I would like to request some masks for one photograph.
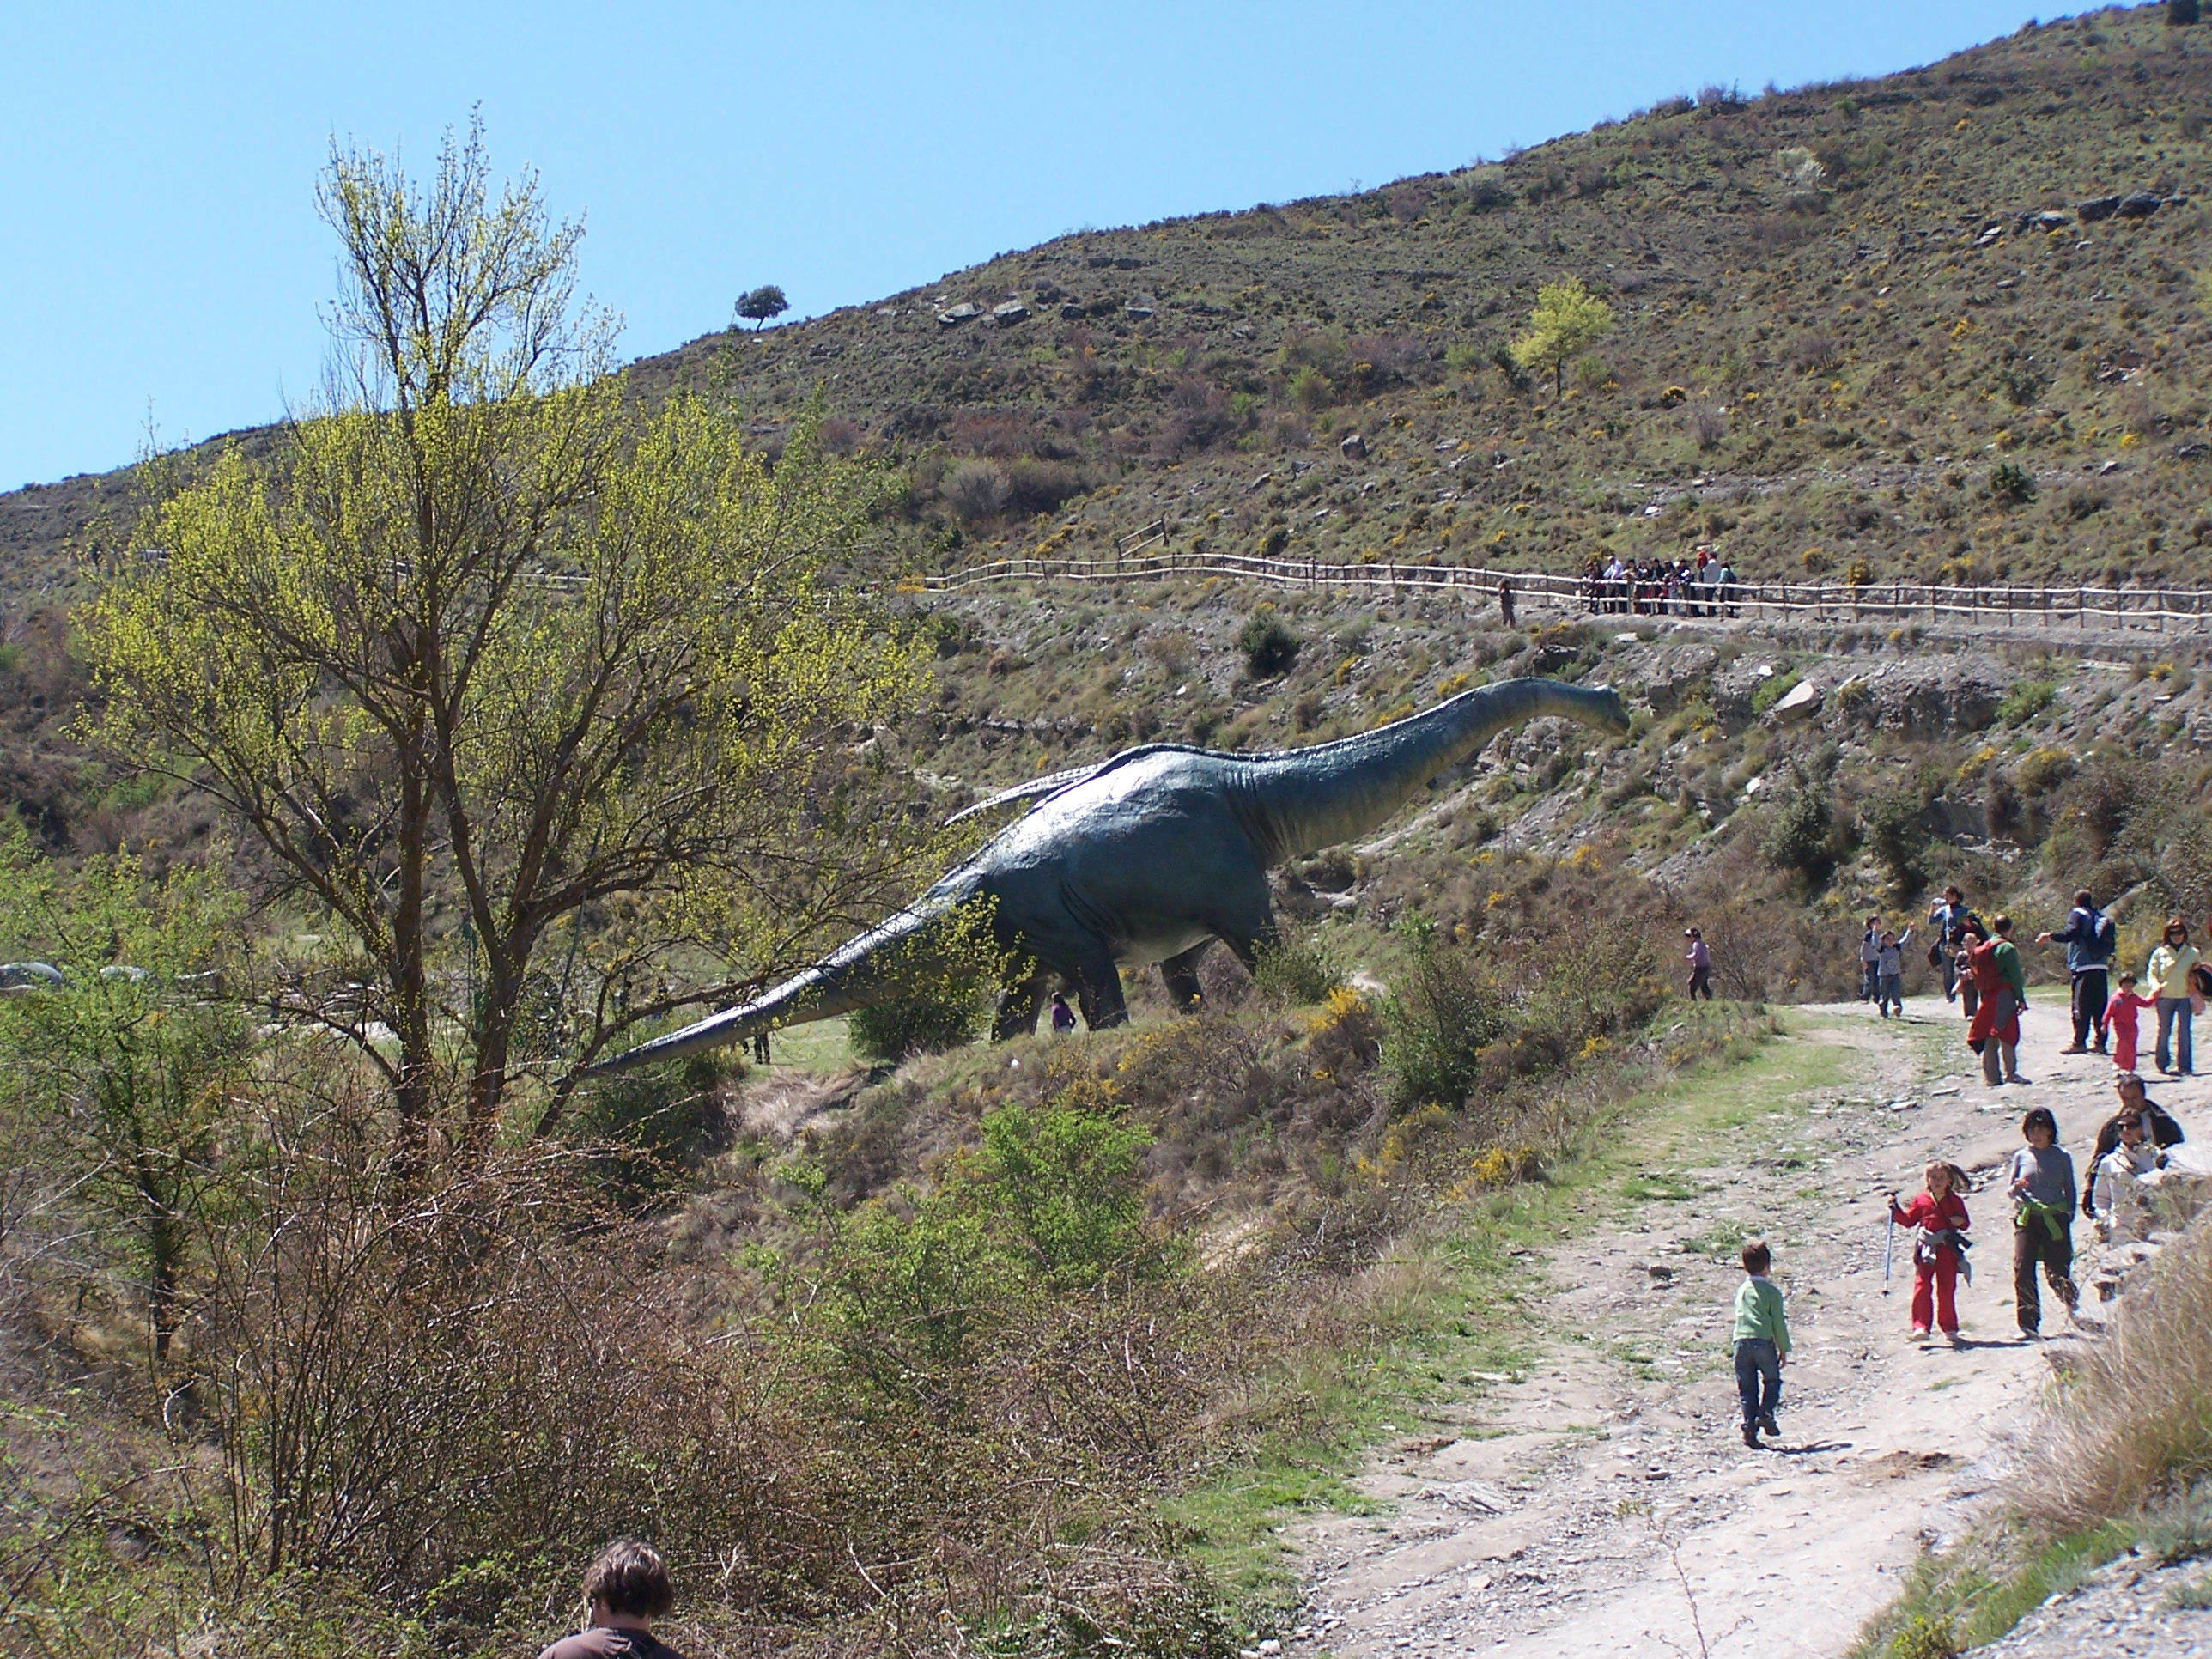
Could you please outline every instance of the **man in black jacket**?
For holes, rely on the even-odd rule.
[[[2111,920],[2095,907],[2089,890],[2078,890],[2064,931],[2039,934],[2038,944],[2064,943],[2072,988],[2073,1042],[2063,1053],[2076,1054],[2089,1052],[2088,1038],[2093,1029],[2095,1036],[2094,1053],[2104,1054],[2107,1046],[2106,1008],[2110,996],[2107,970],[2115,949],[2116,930]]]

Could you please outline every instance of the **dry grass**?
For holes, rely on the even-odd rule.
[[[2156,1261],[2150,1285],[2124,1300],[2108,1337],[2092,1346],[2067,1378],[2017,1484],[2016,1502],[2031,1518],[2069,1531],[2133,1515],[2166,1495],[2212,1475],[2212,1219],[2202,1217]]]

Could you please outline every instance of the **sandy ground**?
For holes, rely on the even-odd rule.
[[[1994,1185],[1972,1194],[1978,1279],[1960,1291],[1965,1346],[1922,1347],[1909,1338],[1910,1253],[1903,1232],[1887,1296],[1882,1275],[1883,1190],[1916,1191],[1923,1164],[1940,1154],[1986,1182],[2019,1144],[2018,1116],[2033,1104],[2051,1105],[2079,1163],[2112,1103],[2109,1061],[2057,1052],[2069,1039],[2063,990],[2033,995],[2021,1056],[2029,1086],[1984,1089],[1954,1009],[1927,998],[1885,1027],[1858,1004],[1807,1011],[1789,1041],[1845,1042],[1855,1051],[1851,1085],[1814,1093],[1777,1122],[1778,1156],[1717,1146],[1694,1202],[1647,1206],[1620,1226],[1565,1242],[1540,1264],[1553,1285],[1531,1370],[1455,1411],[1457,1431],[1386,1446],[1359,1478],[1384,1513],[1317,1521],[1304,1540],[1309,1608],[1291,1650],[1346,1655],[1476,1652],[1547,1659],[1619,1654],[1831,1656],[1848,1650],[1863,1620],[1887,1603],[1921,1549],[1955,1537],[1988,1494],[2050,1370],[2045,1357],[2082,1340],[2046,1295],[2042,1344],[2018,1339],[2009,1281],[2009,1203]],[[1796,1344],[1773,1449],[1752,1452],[1740,1443],[1729,1352],[1729,1309],[1741,1270],[1690,1246],[1732,1223],[1763,1229],[1774,1243]],[[2181,1118],[2194,1141],[2212,1133],[2212,1085],[2151,1078],[2152,1095]]]

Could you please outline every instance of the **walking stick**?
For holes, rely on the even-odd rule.
[[[1887,1296],[1889,1292],[1889,1283],[1892,1274],[1894,1233],[1896,1222],[1893,1212],[1888,1218],[1886,1230],[1884,1257],[1884,1287],[1881,1294]]]

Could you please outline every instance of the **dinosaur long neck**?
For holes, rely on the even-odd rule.
[[[679,1058],[741,1041],[762,1030],[821,1020],[868,1007],[905,989],[898,948],[973,896],[979,885],[971,866],[964,866],[942,879],[911,905],[844,945],[819,963],[746,1002],[627,1050],[591,1068],[592,1073],[606,1073]]]
[[[1241,793],[1249,804],[1247,823],[1267,844],[1260,849],[1269,865],[1365,835],[1383,824],[1440,771],[1466,761],[1499,731],[1541,716],[1561,716],[1600,727],[1620,724],[1621,706],[1615,693],[1539,678],[1521,678],[1471,690],[1416,715],[1354,737],[1302,750],[1251,758],[1243,768]]]

